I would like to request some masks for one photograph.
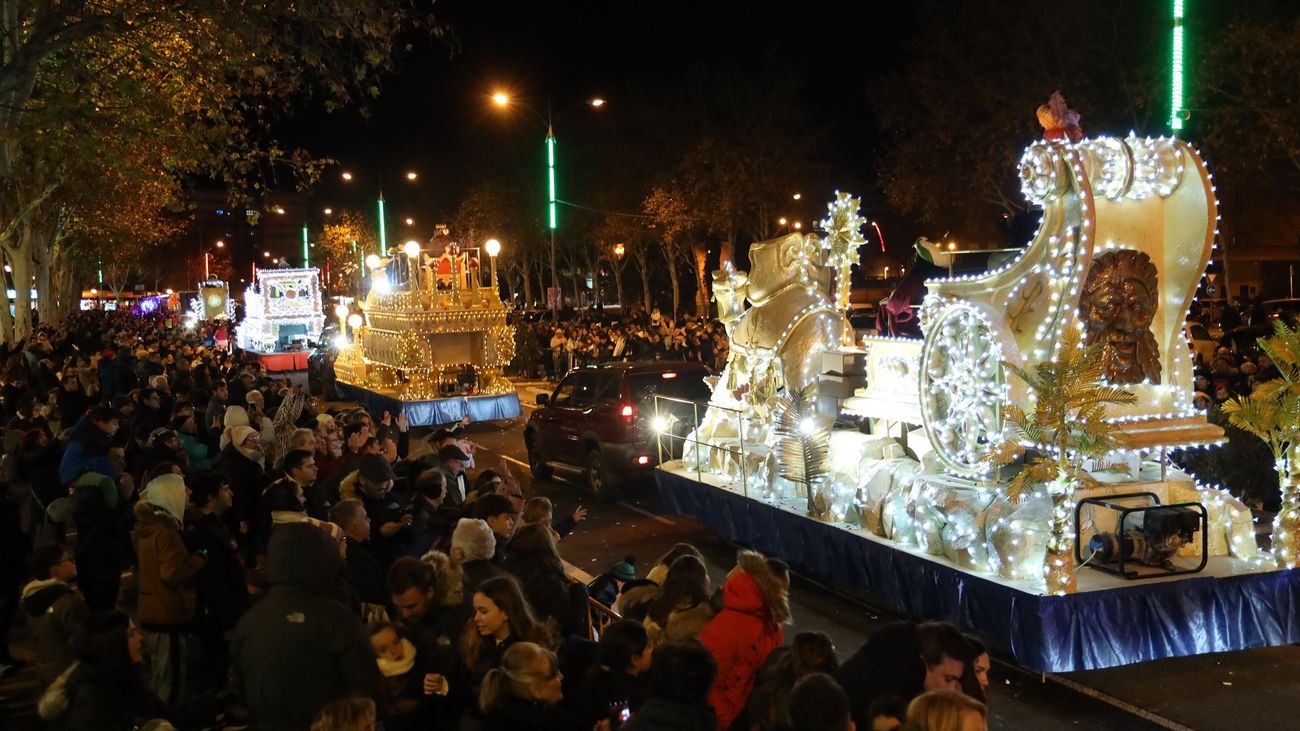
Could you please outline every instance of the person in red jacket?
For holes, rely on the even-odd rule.
[[[702,629],[700,640],[712,653],[718,665],[717,677],[710,695],[710,703],[716,712],[719,729],[727,730],[742,712],[753,688],[757,671],[772,650],[782,645],[784,636],[782,624],[790,622],[788,570],[782,562],[766,559],[758,552],[740,551],[736,565],[724,582],[722,610]]]

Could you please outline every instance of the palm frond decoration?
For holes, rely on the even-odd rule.
[[[1300,408],[1300,329],[1291,328],[1282,317],[1274,321],[1274,335],[1258,340],[1260,348],[1272,359],[1281,376],[1257,385],[1250,395],[1227,401],[1222,408],[1231,424],[1260,438],[1270,448],[1280,482],[1282,505],[1274,520],[1273,533],[1274,554],[1281,568],[1294,568],[1300,565],[1300,484],[1296,484],[1300,471]]]
[[[1054,594],[1072,593],[1077,586],[1072,568],[1073,556],[1070,534],[1075,489],[1096,487],[1097,482],[1084,467],[1085,461],[1100,459],[1117,447],[1112,425],[1104,419],[1109,405],[1134,403],[1136,396],[1128,391],[1104,384],[1100,346],[1083,348],[1077,328],[1065,328],[1056,360],[1043,361],[1028,371],[1008,362],[1003,366],[1026,384],[1034,406],[1031,412],[1016,404],[1004,408],[1004,419],[1008,426],[1008,441],[994,452],[999,463],[1008,463],[1026,448],[1036,453],[1006,487],[1005,493],[1009,501],[1018,502],[1044,487],[1052,502],[1052,517],[1044,567],[1047,589]]]
[[[815,382],[801,391],[793,392],[787,389],[778,396],[774,412],[774,429],[776,436],[776,452],[780,475],[786,479],[803,486],[806,492],[808,513],[818,519],[825,517],[824,497],[819,493],[830,474],[829,429],[816,417],[814,396],[816,389]]]
[[[1010,447],[999,450],[1002,463],[1009,462],[1025,447],[1040,452],[1012,481],[1006,491],[1009,498],[1017,502],[1033,491],[1035,486],[1064,479],[1086,486],[1096,483],[1083,467],[1084,460],[1100,458],[1117,447],[1111,424],[1105,420],[1106,408],[1112,405],[1134,403],[1134,393],[1102,383],[1102,361],[1099,347],[1082,348],[1078,329],[1066,327],[1056,361],[1043,361],[1028,371],[1005,361],[1003,367],[1025,382],[1032,397],[1033,410],[1028,412],[1022,406],[1013,404],[1004,408],[1004,418],[1009,427]]]

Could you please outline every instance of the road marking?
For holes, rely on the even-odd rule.
[[[1052,673],[1043,673],[1043,678],[1059,684],[1069,689],[1107,704],[1157,725],[1172,731],[1196,731],[1194,729],[1093,688]]]
[[[639,514],[661,523],[668,525],[676,525],[675,522],[663,516],[651,512],[626,502],[620,501],[617,504]]]
[[[646,517],[666,525],[676,525],[676,522],[662,516],[643,509],[639,507],[620,500],[617,504]],[[502,454],[501,457],[507,461],[523,468],[530,468],[530,464],[507,455]]]

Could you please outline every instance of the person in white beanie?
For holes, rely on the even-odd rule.
[[[134,510],[136,525],[132,536],[137,556],[138,596],[137,620],[144,635],[144,654],[147,686],[169,706],[181,697],[191,642],[185,629],[194,621],[196,598],[194,578],[206,563],[205,556],[189,551],[182,537],[183,520],[187,498],[187,489],[181,475],[164,474],[150,480]]]

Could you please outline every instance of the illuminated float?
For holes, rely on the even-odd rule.
[[[446,242],[439,251],[423,251],[417,242],[410,242],[386,259],[373,254],[367,262],[371,272],[371,287],[356,313],[339,312],[352,331],[334,364],[338,391],[346,398],[356,399],[375,412],[406,413],[412,425],[448,424],[467,417],[473,421],[512,419],[523,414],[515,387],[501,372],[514,356],[514,329],[507,322],[507,310],[495,285],[498,242],[489,239],[482,249]],[[483,253],[491,259],[490,273],[484,271]]]
[[[294,371],[307,369],[308,343],[319,340],[324,324],[318,269],[314,268],[288,269],[258,269],[254,282],[244,293],[245,315],[236,332],[238,347],[255,355],[268,371]]]
[[[1182,326],[1215,244],[1217,204],[1209,172],[1194,148],[1177,138],[1083,138],[1065,104],[1056,96],[1039,111],[1048,133],[1024,152],[1020,168],[1023,193],[1044,212],[1039,231],[1018,256],[978,275],[930,278],[920,315],[923,338],[870,337],[845,347],[841,300],[828,287],[848,288],[844,257],[863,242],[856,201],[840,193],[822,224],[826,237],[799,234],[754,245],[748,274],[726,266],[713,277],[720,318],[733,338],[732,352],[699,427],[686,440],[682,459],[665,464],[657,476],[662,506],[710,524],[726,536],[866,591],[881,603],[912,616],[946,619],[984,634],[1030,669],[1054,672],[1104,667],[1153,659],[1300,641],[1300,627],[1276,597],[1297,590],[1300,580],[1257,548],[1251,511],[1222,489],[1200,485],[1167,461],[1167,450],[1221,445],[1224,432],[1193,405],[1193,364]]]

